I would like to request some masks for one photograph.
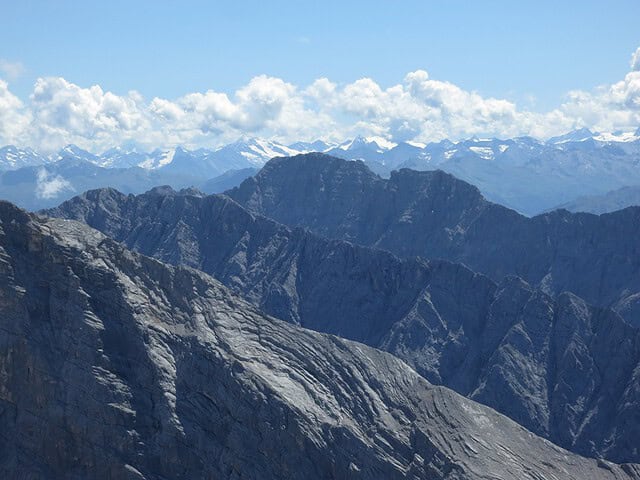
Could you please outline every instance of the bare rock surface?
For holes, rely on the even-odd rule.
[[[638,465],[617,465],[574,455],[534,435],[502,415],[442,387],[434,387],[399,360],[369,347],[303,329],[265,316],[210,277],[193,269],[171,267],[130,251],[87,226],[66,220],[41,220],[3,201],[0,205],[0,302],[2,313],[0,335],[0,474],[5,478],[46,479],[114,478],[143,479],[207,478],[266,479],[302,478],[559,479],[640,479]]]
[[[267,313],[305,327],[355,340],[390,352],[404,360],[432,383],[444,385],[502,412],[535,433],[583,455],[606,458],[619,462],[640,462],[640,333],[612,311],[591,306],[570,292],[553,297],[515,277],[506,277],[499,284],[460,265],[445,261],[398,258],[387,252],[320,237],[300,228],[292,229],[247,211],[225,196],[202,197],[161,187],[138,197],[109,190],[90,191],[48,213],[84,221],[133,249],[170,263],[187,265],[209,273]]]

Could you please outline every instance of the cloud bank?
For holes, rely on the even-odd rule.
[[[232,93],[211,90],[187,94],[177,99],[145,98],[135,90],[123,95],[117,95],[98,86],[83,87],[58,77],[38,78],[28,99],[23,100],[11,93],[7,81],[0,79],[0,143],[34,147],[43,151],[51,151],[71,142],[95,152],[131,140],[149,149],[180,144],[192,148],[203,146],[211,147],[230,142],[242,135],[259,136],[285,142],[320,139],[338,141],[358,134],[382,136],[392,140],[430,142],[445,138],[456,139],[478,136],[512,137],[522,135],[545,138],[583,127],[604,131],[635,130],[640,126],[640,47],[631,57],[630,70],[621,81],[589,91],[570,91],[561,105],[549,112],[537,112],[520,108],[513,102],[503,99],[483,97],[476,92],[465,90],[450,82],[434,79],[424,70],[411,71],[396,85],[384,89],[372,78],[363,78],[347,84],[338,84],[321,77],[308,86],[296,86],[282,79],[263,75],[253,78],[243,87]]]

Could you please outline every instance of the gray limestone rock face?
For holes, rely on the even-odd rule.
[[[0,201],[0,475],[4,478],[53,479],[122,478],[140,480],[211,478],[254,479],[320,478],[335,479],[423,478],[438,479],[639,479],[640,467],[580,457],[543,440],[502,415],[442,387],[434,387],[398,359],[363,345],[310,331],[265,316],[210,277],[193,269],[172,267],[130,251],[91,228],[73,221],[41,219]]]
[[[640,435],[640,376],[640,334],[611,310],[592,307],[575,295],[566,293],[554,298],[513,276],[498,283],[457,263],[398,258],[387,252],[320,237],[300,228],[292,229],[247,211],[224,196],[201,197],[159,188],[141,196],[127,196],[112,190],[90,191],[65,203],[50,214],[83,221],[139,252],[173,264],[182,264],[205,271],[267,313],[314,330],[335,334],[389,351],[408,363],[432,383],[444,385],[500,411],[534,432],[580,454],[607,458],[619,462],[640,461],[638,446]]]
[[[321,235],[388,250],[402,257],[422,256],[426,258],[440,258],[463,263],[497,281],[508,275],[516,275],[554,295],[569,290],[594,305],[616,309],[630,324],[640,325],[640,207],[633,207],[600,216],[559,210],[530,218],[484,199],[477,188],[442,171],[419,172],[406,169],[392,172],[388,180],[375,175],[362,162],[341,160],[319,153],[272,159],[255,177],[248,179],[227,194],[251,211],[267,216],[287,225],[305,227]]]

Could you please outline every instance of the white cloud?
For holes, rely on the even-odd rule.
[[[29,124],[30,118],[29,112],[25,110],[24,106],[21,100],[10,92],[7,82],[0,79],[0,140],[4,143],[19,143],[22,141],[21,137]]]
[[[314,81],[303,93],[313,99],[317,100],[321,100],[326,99],[332,96],[336,92],[337,85],[328,79],[323,77]]]
[[[636,50],[632,55],[631,59],[630,64],[631,71],[640,71],[640,47],[636,49]]]
[[[76,143],[84,147],[101,147],[122,141],[124,139],[147,134],[151,129],[147,116],[148,107],[140,103],[140,96],[133,91],[127,96],[119,96],[109,92],[104,92],[100,86],[96,85],[86,88],[82,88],[61,78],[41,78],[36,81],[29,105],[32,118],[29,134],[33,141],[45,150],[57,148],[67,143]]]
[[[49,199],[57,197],[59,193],[65,190],[74,190],[70,182],[65,179],[61,176],[56,174],[51,174],[44,168],[39,169],[37,174],[36,197],[40,199]]]
[[[338,84],[326,78],[319,78],[307,86],[299,87],[279,78],[262,75],[254,78],[234,92],[209,91],[190,93],[176,99],[153,98],[149,101],[135,90],[121,96],[104,90],[99,86],[81,87],[62,78],[39,78],[28,101],[24,102],[10,92],[8,84],[0,79],[0,144],[18,143],[49,151],[71,142],[95,152],[129,140],[150,148],[182,144],[188,147],[214,146],[231,141],[243,134],[272,138],[283,142],[314,139],[339,140],[358,134],[377,135],[398,141],[411,140],[426,142],[445,138],[458,139],[474,135],[505,137],[528,135],[544,138],[583,126],[598,130],[636,129],[640,124],[640,48],[631,59],[632,70],[618,82],[588,91],[570,91],[561,105],[549,112],[536,112],[504,99],[483,97],[479,93],[463,89],[453,83],[432,78],[424,69],[408,73],[400,83],[384,89],[372,78],[362,78],[346,84]]]
[[[177,122],[184,118],[185,114],[184,110],[176,104],[167,100],[159,98],[154,98],[150,104],[149,107],[150,112],[161,120],[172,122]]]
[[[0,59],[0,73],[7,78],[11,80],[15,80],[24,74],[25,70],[24,65],[20,62],[12,62],[5,59]]]
[[[595,130],[609,131],[621,129],[636,129],[640,124],[640,71],[633,71],[626,74],[623,80],[611,85],[598,88],[595,92],[573,91],[568,94],[567,101],[561,105],[560,110],[565,117],[572,120],[576,126],[585,126]]]

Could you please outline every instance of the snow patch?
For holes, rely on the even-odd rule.
[[[604,142],[622,142],[620,143],[632,142],[640,140],[640,136],[635,135],[638,132],[625,132],[623,133],[602,133],[598,135],[593,137],[595,141]]]
[[[342,150],[347,151],[357,146],[378,147],[377,152],[382,153],[387,150],[389,150],[397,146],[397,143],[392,142],[388,140],[383,137],[377,136],[372,136],[366,137],[358,136],[352,140],[344,142],[338,147]]]
[[[494,157],[494,153],[492,148],[488,147],[481,147],[471,146],[473,147],[469,147],[469,149],[480,157],[487,160],[492,160]]]
[[[161,167],[169,164],[173,161],[176,151],[176,149],[171,149],[162,156],[158,162],[158,167]]]
[[[389,150],[397,146],[397,143],[392,142],[382,137],[377,136],[373,136],[371,137],[364,137],[368,144],[369,143],[374,142],[380,147],[385,150]]]

